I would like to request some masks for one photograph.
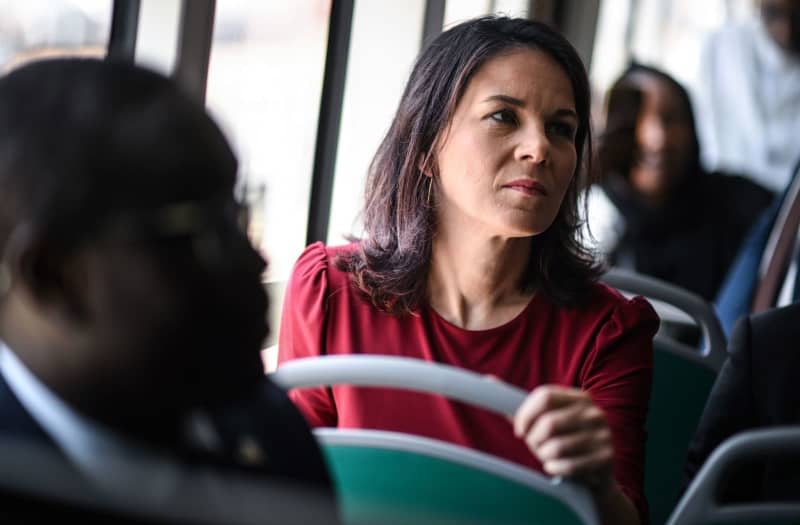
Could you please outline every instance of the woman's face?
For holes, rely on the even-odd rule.
[[[642,92],[642,103],[635,128],[636,151],[630,175],[631,184],[641,194],[654,200],[664,199],[688,174],[693,137],[690,117],[680,96],[671,85],[653,76],[635,75],[633,84]]]
[[[469,227],[471,231],[504,238],[532,236],[542,233],[553,223],[576,169],[577,157],[575,139],[578,122],[570,80],[558,64],[542,51],[520,49],[492,58],[476,71],[466,89],[437,150],[439,180],[437,190],[437,218],[440,230],[448,226]]]

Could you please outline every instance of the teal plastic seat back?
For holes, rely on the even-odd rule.
[[[338,492],[340,506],[347,525],[444,524],[573,524],[596,525],[598,521],[594,503],[586,487],[564,481],[555,482],[535,471],[488,454],[437,440],[406,434],[376,430],[339,428],[317,428],[315,434],[325,454]],[[528,393],[518,388],[463,369],[416,359],[374,355],[350,355],[300,359],[285,364],[270,377],[285,389],[338,384],[390,387],[437,394],[507,416],[512,415]]]
[[[354,446],[327,444],[323,449],[337,487],[342,514],[346,525],[466,524],[528,525],[533,523],[541,525],[579,525],[584,522],[570,508],[551,496],[538,493],[520,483],[464,465],[433,457],[406,451]]]
[[[686,461],[689,443],[695,432],[701,415],[717,374],[726,357],[726,339],[713,307],[700,296],[664,281],[619,268],[613,268],[602,278],[605,282],[629,295],[644,295],[652,304],[663,321],[698,326],[703,340],[697,349],[659,333],[654,340],[654,374],[648,415],[645,475],[645,495],[649,504],[652,525],[663,525],[676,505],[683,485],[683,468]]]
[[[585,487],[566,481],[548,478],[535,471],[479,451],[428,438],[395,432],[358,429],[340,429],[322,428],[314,431],[321,445],[337,489],[340,508],[344,525],[456,524],[539,525],[595,525],[599,522],[591,496]]]
[[[652,525],[664,525],[677,503],[684,482],[683,473],[689,443],[694,434],[707,399],[717,374],[710,367],[667,350],[656,340],[654,347],[654,375],[647,424],[647,438],[645,480],[645,492],[649,505]]]

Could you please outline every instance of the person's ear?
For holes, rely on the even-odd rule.
[[[434,157],[431,151],[424,154],[420,154],[418,158],[417,165],[418,170],[424,175],[428,177],[434,177],[433,163],[434,165]]]
[[[19,287],[21,292],[38,307],[45,309],[71,320],[84,320],[88,314],[87,296],[88,272],[85,258],[79,249],[67,250],[48,242],[47,238],[41,230],[26,224],[21,224],[15,228],[8,240],[4,253],[3,264],[9,276],[10,283],[9,287]]]

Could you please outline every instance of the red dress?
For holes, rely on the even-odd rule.
[[[297,261],[286,291],[279,341],[279,362],[309,356],[370,353],[417,358],[490,374],[528,391],[542,384],[557,384],[583,388],[605,412],[612,432],[615,478],[643,517],[647,514],[642,492],[646,417],[652,378],[652,339],[658,327],[658,317],[643,298],[628,300],[605,285],[596,284],[581,308],[559,308],[538,293],[516,318],[496,328],[476,331],[463,329],[449,323],[428,306],[422,307],[418,315],[394,316],[378,311],[349,283],[349,276],[334,266],[335,254],[352,247],[327,248],[319,242],[308,247]],[[363,428],[404,432],[441,440],[480,450],[541,471],[542,466],[522,440],[515,437],[510,422],[503,417],[434,395],[389,389],[338,386],[294,391],[289,394],[312,426]]]

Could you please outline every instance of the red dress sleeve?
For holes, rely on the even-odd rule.
[[[279,336],[278,365],[294,359],[325,355],[327,316],[328,268],[329,260],[327,252],[323,244],[319,242],[308,246],[296,262],[285,292]],[[325,387],[289,391],[289,396],[312,427],[329,426],[337,426],[337,412],[331,389]]]
[[[588,392],[596,404],[605,412],[612,434],[614,453],[614,475],[622,490],[636,506],[643,524],[648,522],[648,511],[643,492],[646,432],[645,428],[653,374],[652,340],[660,321],[649,303],[640,297],[620,303],[598,333],[594,347],[588,358],[581,375],[582,388]]]

